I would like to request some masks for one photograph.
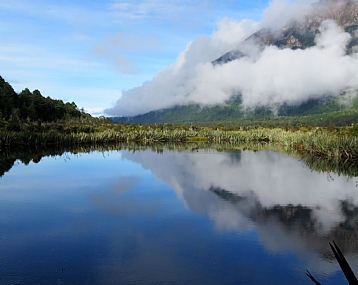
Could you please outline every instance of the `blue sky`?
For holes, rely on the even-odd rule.
[[[112,106],[121,95],[122,91],[134,88],[153,78],[159,70],[163,70],[175,61],[181,51],[185,50],[187,44],[201,36],[210,35],[217,29],[217,24],[225,18],[237,21],[248,19],[260,21],[264,10],[270,3],[266,0],[247,1],[241,0],[226,0],[222,1],[206,0],[181,1],[177,0],[165,1],[149,0],[127,1],[123,0],[103,1],[64,0],[58,1],[46,0],[1,0],[0,5],[0,75],[14,87],[15,91],[19,92],[27,87],[31,90],[39,89],[43,95],[76,103],[79,108],[83,108],[93,114],[102,114],[103,109]]]

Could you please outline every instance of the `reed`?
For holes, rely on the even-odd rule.
[[[347,160],[354,161],[358,159],[358,146],[357,142],[358,126],[354,125],[347,127],[336,127],[332,126],[324,128],[314,127],[242,127],[238,126],[229,128],[219,127],[176,125],[156,125],[116,124],[100,121],[96,123],[88,123],[75,121],[70,124],[48,123],[36,128],[32,125],[27,127],[20,131],[0,131],[0,149],[28,146],[60,146],[113,143],[126,142],[150,143],[159,142],[206,142],[222,144],[227,143],[260,143],[274,145],[284,151],[294,150],[309,155],[320,157],[336,158],[343,161]]]

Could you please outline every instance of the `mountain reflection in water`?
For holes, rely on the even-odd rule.
[[[334,280],[345,280],[328,244],[333,240],[339,245],[353,270],[358,268],[358,244],[357,239],[358,203],[357,178],[331,172],[315,172],[303,162],[275,151],[221,151],[210,149],[171,151],[160,148],[156,151],[134,149],[73,154],[64,151],[58,160],[45,155],[56,156],[56,151],[24,155],[17,157],[28,166],[19,163],[15,156],[7,155],[3,169],[5,174],[0,179],[0,221],[2,228],[0,235],[0,283],[9,284],[56,284],[56,280],[63,283],[104,284],[234,284],[311,284],[305,274],[307,268],[323,284],[334,284]]]
[[[276,253],[290,251],[307,260],[310,271],[329,274],[338,269],[338,265],[334,263],[334,257],[328,245],[330,241],[335,240],[349,261],[353,269],[358,267],[358,197],[357,178],[349,178],[333,173],[314,172],[297,159],[283,155],[275,151],[264,151],[255,153],[251,151],[221,152],[213,152],[210,156],[205,153],[209,151],[181,153],[169,152],[159,156],[152,152],[123,153],[124,158],[140,163],[145,168],[151,170],[157,179],[165,181],[193,212],[210,216],[219,231],[233,230],[241,232],[250,230],[254,228],[258,231],[260,239],[267,249]],[[218,199],[208,193],[214,193]]]

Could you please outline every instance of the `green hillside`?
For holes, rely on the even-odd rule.
[[[146,124],[164,123],[185,124],[206,124],[210,125],[219,123],[231,125],[235,124],[250,125],[301,125],[305,124],[310,125],[324,126],[332,124],[340,126],[350,125],[353,123],[358,123],[358,97],[350,98],[347,94],[343,94],[337,98],[321,100],[310,100],[298,106],[292,106],[284,105],[279,107],[276,116],[269,108],[261,107],[257,107],[251,110],[244,110],[241,103],[240,96],[235,97],[224,105],[201,107],[200,105],[178,106],[171,108],[150,112],[145,114],[132,117],[114,117],[109,119],[115,122],[126,122]]]
[[[152,111],[148,113],[131,117],[118,117],[110,119],[117,122],[156,123],[218,124],[269,125],[307,124],[312,125],[327,125],[331,124],[342,125],[348,125],[358,122],[358,106],[357,99],[350,99],[348,94],[343,94],[337,98],[327,97],[325,93],[317,94],[313,91],[312,95],[319,96],[323,99],[312,99],[295,106],[284,104],[276,107],[273,113],[270,108],[264,106],[245,111],[241,104],[240,96],[228,101],[224,106],[209,106],[203,107],[198,105],[178,106],[161,110]],[[249,36],[234,49],[227,52],[211,62],[214,66],[218,65],[224,66],[230,62],[246,57],[250,58],[255,61],[248,46],[254,46],[258,51],[263,52],[267,46],[273,46],[280,50],[305,50],[317,46],[318,36],[322,35],[322,24],[327,20],[333,20],[339,27],[351,36],[346,44],[346,52],[347,58],[356,54],[358,46],[358,2],[353,0],[341,1],[336,0],[332,1],[321,0],[311,4],[312,10],[299,20],[293,18],[286,22],[285,26],[280,28],[270,27],[263,27]],[[156,94],[148,90],[148,96]],[[235,91],[246,89],[242,86]],[[169,98],[173,94],[167,94]],[[341,103],[346,101],[348,104]]]

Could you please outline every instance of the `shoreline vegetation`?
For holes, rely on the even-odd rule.
[[[18,94],[13,90],[12,86],[0,76],[0,154],[10,150],[46,147],[74,147],[86,145],[100,145],[118,143],[137,143],[142,144],[200,142],[215,144],[247,144],[258,143],[270,148],[285,152],[292,151],[311,156],[354,162],[358,161],[358,147],[357,143],[358,129],[358,124],[353,123],[349,126],[339,126],[332,125],[316,127],[317,123],[297,126],[287,122],[286,118],[268,119],[263,123],[263,118],[257,117],[250,120],[239,120],[233,125],[225,125],[221,122],[211,125],[177,124],[157,124],[115,123],[103,117],[99,118],[94,118],[83,109],[79,109],[74,102],[70,103],[42,96],[39,90],[30,91],[26,88]],[[321,115],[321,123],[330,121],[326,118],[336,118],[333,111]],[[352,107],[354,112],[347,115],[350,122],[355,122],[358,103]]]
[[[150,144],[161,142],[177,143],[190,142],[225,143],[253,143],[270,144],[273,149],[279,149],[283,151],[296,151],[306,155],[339,159],[343,161],[358,161],[358,146],[357,142],[358,130],[358,124],[344,127],[337,127],[333,125],[325,127],[301,126],[272,127],[250,126],[224,126],[220,124],[215,126],[184,125],[166,124],[156,124],[152,125],[121,123],[114,123],[105,118],[94,118],[85,116],[54,122],[39,123],[35,122],[6,122],[0,125],[0,150],[46,146],[67,146],[96,145],[110,143],[128,143],[132,142]]]
[[[358,161],[344,160],[334,157],[315,156],[292,150],[288,148],[282,148],[280,144],[275,143],[259,142],[233,143],[235,142],[209,142],[205,141],[189,142],[155,142],[153,143],[132,141],[128,142],[73,145],[51,145],[30,146],[22,148],[6,148],[1,150],[0,155],[0,177],[10,170],[17,160],[27,165],[31,162],[38,163],[44,157],[50,156],[55,157],[59,156],[66,160],[69,159],[68,153],[79,155],[96,151],[101,152],[105,152],[126,150],[133,152],[149,150],[158,153],[162,153],[167,151],[190,152],[196,152],[199,150],[214,150],[220,152],[243,151],[261,151],[270,150],[277,151],[296,158],[301,161],[309,168],[314,171],[327,173],[327,175],[332,172],[352,178],[358,176]]]

